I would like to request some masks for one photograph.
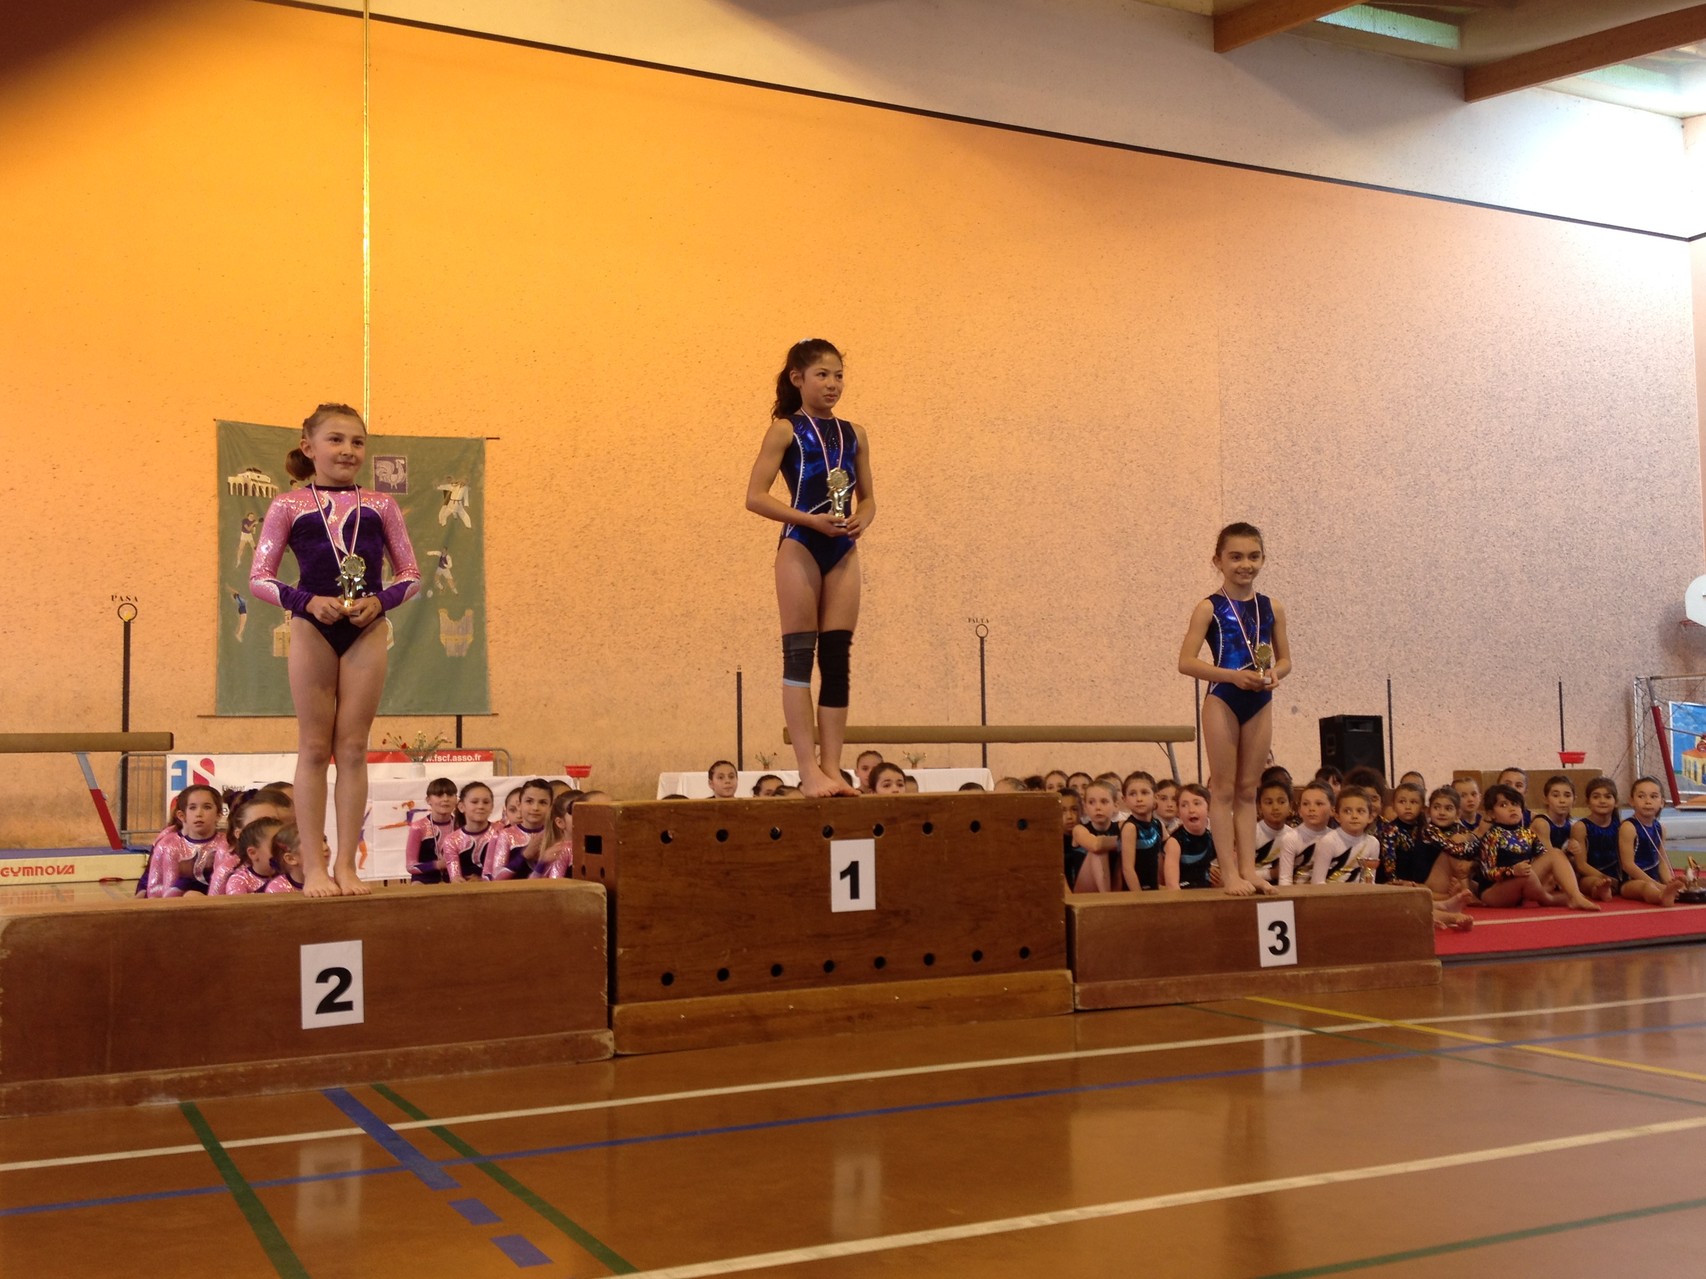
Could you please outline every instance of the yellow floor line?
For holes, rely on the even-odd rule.
[[[1573,1052],[1544,1045],[1508,1044],[1504,1041],[1423,1024],[1369,1016],[1266,997],[1250,996],[1248,1001],[1329,1017],[1370,1023],[1453,1039],[1591,1064],[1686,1080],[1706,1084],[1706,1074]]]

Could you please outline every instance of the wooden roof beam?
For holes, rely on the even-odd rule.
[[[1464,100],[1473,102],[1614,65],[1706,39],[1706,4],[1698,4],[1672,13],[1659,15],[1477,66],[1464,69]]]
[[[1224,53],[1261,39],[1290,30],[1351,6],[1343,0],[1328,3],[1321,0],[1256,0],[1252,4],[1232,12],[1216,15],[1213,20],[1215,52]]]

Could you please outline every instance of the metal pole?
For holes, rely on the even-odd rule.
[[[132,639],[132,624],[137,614],[136,606],[128,601],[120,604],[117,612],[122,624],[121,703],[121,731],[129,732],[131,725]],[[118,782],[118,823],[121,834],[128,826],[128,753],[120,755]]]
[[[1389,785],[1395,782],[1397,775],[1395,764],[1395,735],[1393,712],[1392,678],[1388,676],[1386,682],[1388,746],[1387,753],[1387,768]]]
[[[1560,752],[1565,751],[1567,747],[1565,729],[1564,683],[1560,677],[1558,681],[1558,696],[1560,739]]]
[[[464,745],[463,734],[463,717],[460,713],[455,716],[455,746],[457,750],[462,750]]]
[[[988,628],[986,624],[980,623],[975,627],[979,645],[980,687],[980,725],[988,726],[987,700],[986,643]],[[988,742],[981,745],[981,764],[986,770],[988,766]]]
[[[1195,727],[1196,731],[1195,740],[1196,750],[1197,780],[1200,785],[1203,780],[1202,714],[1201,681],[1193,679],[1193,694],[1195,705]]]
[[[744,722],[743,677],[741,668],[737,666],[735,675],[736,717],[736,761],[737,771],[744,771]]]

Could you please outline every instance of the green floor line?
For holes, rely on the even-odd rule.
[[[426,1129],[463,1157],[472,1160],[474,1166],[553,1225],[616,1274],[634,1274],[639,1269],[503,1169],[485,1158],[477,1149],[445,1127],[433,1126]],[[430,1116],[387,1085],[376,1083],[370,1085],[374,1091],[416,1121],[430,1121]]]
[[[1672,1213],[1706,1208],[1706,1197],[1652,1206],[1445,1243],[1352,1260],[1273,1273],[1262,1279],[1311,1279],[1476,1249]]]
[[[1191,1006],[1204,1013],[1262,1025],[1304,1031],[1312,1035],[1423,1057],[1462,1062],[1484,1068],[1564,1083],[1697,1107],[1706,1106],[1706,1101],[1622,1085],[1607,1083],[1480,1059],[1470,1053],[1495,1050],[1503,1045],[1489,1044],[1471,1048],[1467,1045],[1455,1051],[1413,1047],[1344,1032],[1313,1027],[1246,1014],[1236,1013],[1199,1004]]]
[[[243,1176],[228,1153],[216,1138],[209,1123],[194,1103],[180,1103],[180,1109],[214,1164],[269,1260],[281,1279],[309,1279],[308,1272],[289,1245],[277,1224],[261,1202],[254,1189]]]

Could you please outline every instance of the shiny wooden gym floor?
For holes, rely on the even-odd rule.
[[[1447,968],[1442,986],[1279,1002],[1248,1000],[839,1038],[192,1104],[0,1121],[0,1273],[11,1279],[51,1276],[508,1276],[520,1270],[553,1275],[1003,1276],[1544,1275],[1699,1275],[1706,1215],[1706,948],[1681,946],[1576,958]]]

